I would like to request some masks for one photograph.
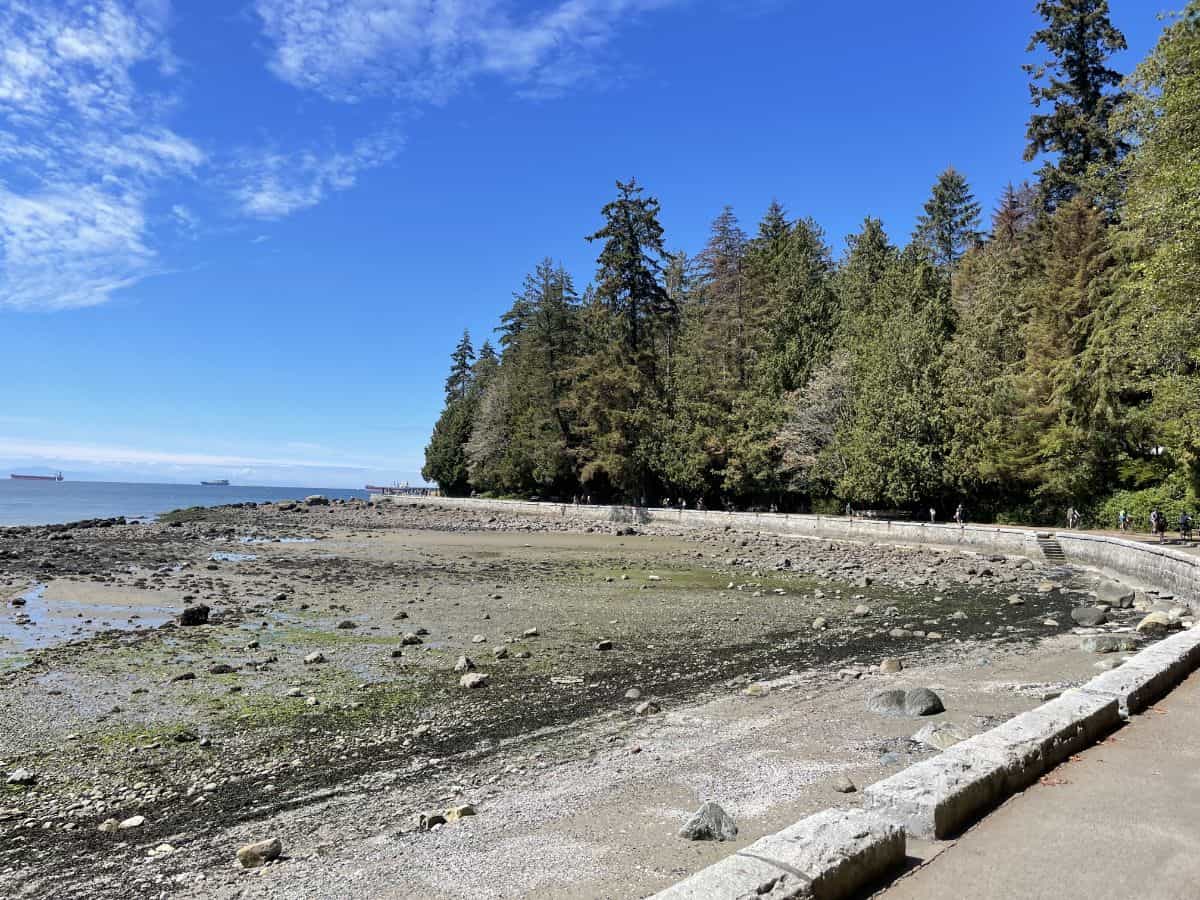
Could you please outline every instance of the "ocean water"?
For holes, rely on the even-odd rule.
[[[157,515],[176,509],[197,506],[213,506],[242,502],[261,502],[302,498],[314,494],[340,499],[367,498],[366,491],[310,487],[212,486],[177,484],[151,484],[75,481],[53,482],[12,480],[6,477],[0,480],[0,525],[46,524],[72,522],[84,519],[117,517],[153,519]]]

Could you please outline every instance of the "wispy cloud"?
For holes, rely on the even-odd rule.
[[[113,466],[133,465],[178,466],[219,468],[256,467],[357,470],[367,471],[369,467],[348,462],[343,458],[328,459],[283,457],[275,458],[213,453],[185,453],[79,443],[9,439],[0,438],[0,457],[12,459],[30,459],[58,463],[71,462]]]
[[[155,253],[149,237],[148,209],[154,189],[161,180],[190,173],[206,159],[199,147],[169,129],[162,120],[163,97],[138,87],[133,72],[139,66],[164,80],[176,66],[165,37],[169,9],[165,0],[140,0],[130,7],[113,0],[72,0],[54,8],[21,0],[9,0],[0,10],[0,227],[0,305],[21,309],[59,309],[94,305],[155,271]]]
[[[384,165],[391,161],[399,151],[403,141],[394,131],[385,131],[355,143],[349,151],[319,151],[277,152],[245,151],[239,163],[240,184],[233,193],[241,211],[247,216],[267,220],[281,218],[299,210],[317,205],[331,192],[346,190],[355,185],[359,173]]]
[[[557,93],[595,76],[600,70],[595,61],[611,41],[619,27],[637,14],[676,4],[681,0],[559,0],[531,13],[517,14],[499,0],[257,0],[255,8],[274,47],[270,69],[285,82],[337,100],[356,101],[373,94],[392,93],[427,101],[443,101],[477,77],[491,75],[513,81],[525,91],[542,95]]]

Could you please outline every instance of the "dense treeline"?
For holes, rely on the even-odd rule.
[[[1106,0],[1040,0],[1043,25],[1028,46],[1045,60],[1028,67],[1034,110],[1027,127],[1027,159],[1043,161],[1035,183],[1008,187],[987,222],[963,175],[951,167],[940,174],[906,244],[868,216],[838,260],[815,221],[792,217],[774,202],[750,235],[728,207],[713,221],[709,241],[695,257],[667,251],[657,203],[635,181],[617,183],[617,197],[601,210],[596,274],[581,294],[568,273],[548,259],[536,266],[501,319],[498,353],[486,343],[477,356],[466,334],[454,352],[444,408],[426,452],[425,476],[452,493],[688,503],[721,507],[947,509],[964,502],[974,517],[1042,521],[1059,518],[1069,505],[1108,523],[1122,507],[1142,517],[1155,505],[1175,519],[1200,490],[1200,0],[1169,21],[1153,53],[1126,79],[1107,64],[1126,41],[1110,22]]]

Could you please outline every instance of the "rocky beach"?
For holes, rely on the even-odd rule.
[[[177,511],[147,525],[108,520],[0,530],[0,892],[7,896],[634,897],[647,895],[728,851],[715,843],[686,841],[677,832],[704,801],[715,801],[736,820],[739,843],[828,805],[855,805],[857,788],[988,727],[1108,668],[1187,616],[1168,599],[1101,580],[1095,573],[1014,557],[650,525],[598,524],[417,504],[311,499]],[[1136,627],[1156,611],[1163,625]]]

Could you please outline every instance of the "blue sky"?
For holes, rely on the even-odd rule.
[[[1029,174],[1021,158],[1028,103],[1025,44],[1036,25],[1032,0],[865,0],[840,4],[750,0],[241,0],[95,0],[55,3],[8,0],[0,8],[0,344],[5,374],[0,402],[0,470],[64,470],[69,477],[169,481],[225,476],[241,483],[358,486],[368,480],[416,480],[428,432],[439,410],[448,355],[464,327],[486,338],[524,275],[545,255],[563,261],[582,288],[594,271],[595,248],[585,242],[618,178],[636,177],[661,200],[669,247],[695,252],[723,204],[732,204],[749,231],[773,197],[795,216],[814,216],[837,249],[867,214],[880,216],[895,239],[904,240],[936,174],[951,163],[965,173],[987,209],[1005,183]],[[1112,16],[1131,44],[1116,66],[1127,72],[1158,38],[1160,0],[1111,0]]]

